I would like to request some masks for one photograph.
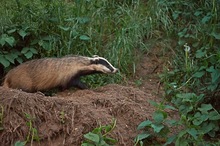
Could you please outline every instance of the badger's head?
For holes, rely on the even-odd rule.
[[[95,65],[95,68],[97,72],[106,73],[115,73],[119,70],[117,68],[113,67],[113,65],[107,61],[108,60],[102,57],[97,56],[99,55],[93,55],[93,58],[91,58],[91,64]]]

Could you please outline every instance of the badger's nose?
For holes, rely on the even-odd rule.
[[[118,72],[118,69],[116,67],[113,72],[114,73]]]

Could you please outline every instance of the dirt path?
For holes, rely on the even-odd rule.
[[[160,101],[159,95],[161,94],[160,84],[158,74],[162,70],[163,64],[161,60],[157,58],[157,54],[152,52],[149,54],[145,54],[141,63],[137,69],[137,75],[135,79],[136,84],[124,86],[115,84],[108,85],[97,89],[89,90],[81,90],[60,92],[56,96],[50,97],[38,94],[27,93],[17,90],[7,90],[1,87],[0,88],[0,105],[4,111],[3,114],[3,121],[0,125],[4,129],[0,131],[0,145],[8,146],[13,144],[18,140],[22,141],[26,140],[27,136],[30,131],[30,124],[28,127],[27,123],[31,123],[33,128],[37,130],[40,142],[34,142],[33,145],[51,145],[56,146],[64,145],[79,146],[83,139],[83,134],[88,132],[101,125],[110,124],[113,118],[117,120],[116,127],[111,134],[112,137],[118,140],[117,146],[130,146],[134,145],[134,137],[139,133],[136,129],[139,123],[146,119],[151,119],[152,113],[156,110],[147,101],[149,100]]]

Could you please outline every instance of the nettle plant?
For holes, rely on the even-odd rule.
[[[168,114],[165,110],[167,109],[172,110],[176,110],[173,106],[167,105],[166,105],[163,103],[157,103],[153,101],[149,101],[150,104],[156,107],[156,111],[153,114],[153,120],[146,120],[140,123],[137,128],[138,130],[142,131],[142,133],[137,135],[137,136],[135,139],[135,146],[139,144],[142,146],[148,144],[161,144],[165,142],[167,143],[165,145],[172,143],[175,138],[176,137],[169,137],[168,135],[170,131],[169,127],[171,126],[175,126],[177,125],[177,121],[175,120],[168,119]],[[157,139],[159,140],[156,140]]]
[[[179,144],[188,145],[193,145],[191,144],[202,145],[207,144],[209,143],[204,140],[205,136],[205,135],[209,135],[211,137],[215,137],[217,132],[219,131],[219,125],[220,115],[218,111],[210,104],[206,104],[202,103],[205,97],[203,93],[197,96],[195,93],[178,93],[175,98],[172,99],[172,101],[179,109],[180,115],[181,117],[179,123],[180,125],[184,125],[184,129],[178,134],[173,136],[176,145],[181,145]]]
[[[111,124],[102,126],[103,125],[101,125],[90,132],[85,134],[84,135],[85,140],[83,142],[81,146],[111,146],[116,144],[117,142],[118,141],[108,136],[112,131],[115,128],[116,124],[116,119],[113,119]]]
[[[28,39],[30,32],[28,27],[25,27],[21,28],[17,26],[13,26],[15,27],[11,27],[4,30],[4,33],[1,34],[0,39],[0,44],[1,48],[0,53],[0,63],[6,68],[10,66],[11,64],[15,64],[16,60],[18,63],[22,63],[24,59],[29,59],[33,57],[33,55],[38,54],[38,51],[32,46],[26,47],[22,47],[24,43],[25,43],[29,40]]]

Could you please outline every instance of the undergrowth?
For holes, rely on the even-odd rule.
[[[68,54],[91,56],[95,54],[106,58],[115,66],[121,70],[117,75],[111,76],[98,76],[90,77],[89,80],[92,78],[100,84],[96,85],[92,84],[92,86],[98,86],[103,85],[102,79],[109,83],[117,83],[125,80],[127,75],[131,75],[135,72],[136,60],[135,56],[137,45],[139,49],[146,50],[147,47],[145,45],[142,38],[147,32],[147,21],[145,17],[143,8],[138,0],[130,2],[122,1],[116,1],[96,0],[92,1],[84,0],[75,1],[53,0],[38,0],[31,2],[27,0],[16,1],[9,1],[3,0],[2,4],[0,7],[0,48],[0,64],[6,73],[11,68],[27,60],[45,57],[59,57]],[[139,12],[143,13],[141,16]]]
[[[167,145],[173,143],[178,146],[197,145],[205,146],[208,145],[219,145],[220,119],[220,104],[219,100],[220,92],[220,49],[219,45],[220,37],[220,24],[219,13],[220,9],[219,0],[205,1],[207,0],[193,1],[186,1],[182,0],[176,1],[160,0],[152,1],[154,0],[148,2],[154,9],[150,10],[151,16],[155,16],[153,21],[158,23],[161,32],[165,33],[168,38],[172,38],[175,45],[171,50],[165,49],[173,57],[169,61],[169,66],[164,66],[164,71],[160,76],[164,86],[165,96],[165,100],[170,101],[174,107],[178,109],[180,116],[179,121],[174,121],[175,126],[182,126],[181,130],[173,135],[165,137],[166,141],[163,145]],[[151,121],[148,120],[141,123],[138,129],[143,127],[144,133],[138,135],[136,141],[140,144],[145,144],[149,142],[153,135],[148,132],[152,131],[148,128],[153,128],[153,133],[157,134],[157,137],[164,136],[157,130],[164,126],[155,125],[153,126]],[[161,114],[156,111],[153,117],[154,122],[158,122],[158,119],[154,119],[155,116],[165,120],[166,116]],[[167,123],[161,123],[165,126]]]
[[[172,143],[176,145],[218,145],[220,116],[219,112],[220,108],[219,95],[220,97],[220,22],[219,16],[220,8],[220,0],[201,0],[197,1],[187,0],[169,1],[171,0],[150,0],[146,1],[136,0],[92,0],[79,0],[75,1],[53,0],[37,0],[33,1],[23,0],[16,0],[12,1],[2,0],[0,7],[0,68],[7,72],[10,68],[30,59],[45,57],[59,57],[68,54],[76,54],[91,56],[95,54],[105,57],[116,67],[120,69],[119,73],[113,76],[89,76],[83,80],[88,80],[92,83],[91,87],[95,87],[109,83],[118,83],[126,80],[127,77],[135,74],[137,61],[140,60],[138,54],[146,51],[155,43],[165,47],[163,51],[171,56],[169,62],[169,66],[165,66],[163,74],[160,76],[164,86],[166,100],[171,102],[174,108],[178,110],[180,115],[180,120],[166,123],[168,116],[165,110],[169,106],[165,106],[164,103],[157,104],[153,103],[158,109],[153,115],[153,121],[148,119],[140,124],[138,129],[143,130],[144,134],[136,136],[136,144],[147,144],[152,137],[163,137],[166,141],[164,145]],[[173,136],[169,136],[169,127],[167,124],[171,126],[180,126],[184,128]],[[173,40],[171,45],[168,39]]]
[[[85,134],[84,135],[85,140],[82,142],[81,146],[108,146],[115,145],[117,142],[117,140],[112,138],[108,136],[114,129],[116,125],[116,119],[113,119],[111,124],[105,125],[103,126],[101,125],[90,132]]]

